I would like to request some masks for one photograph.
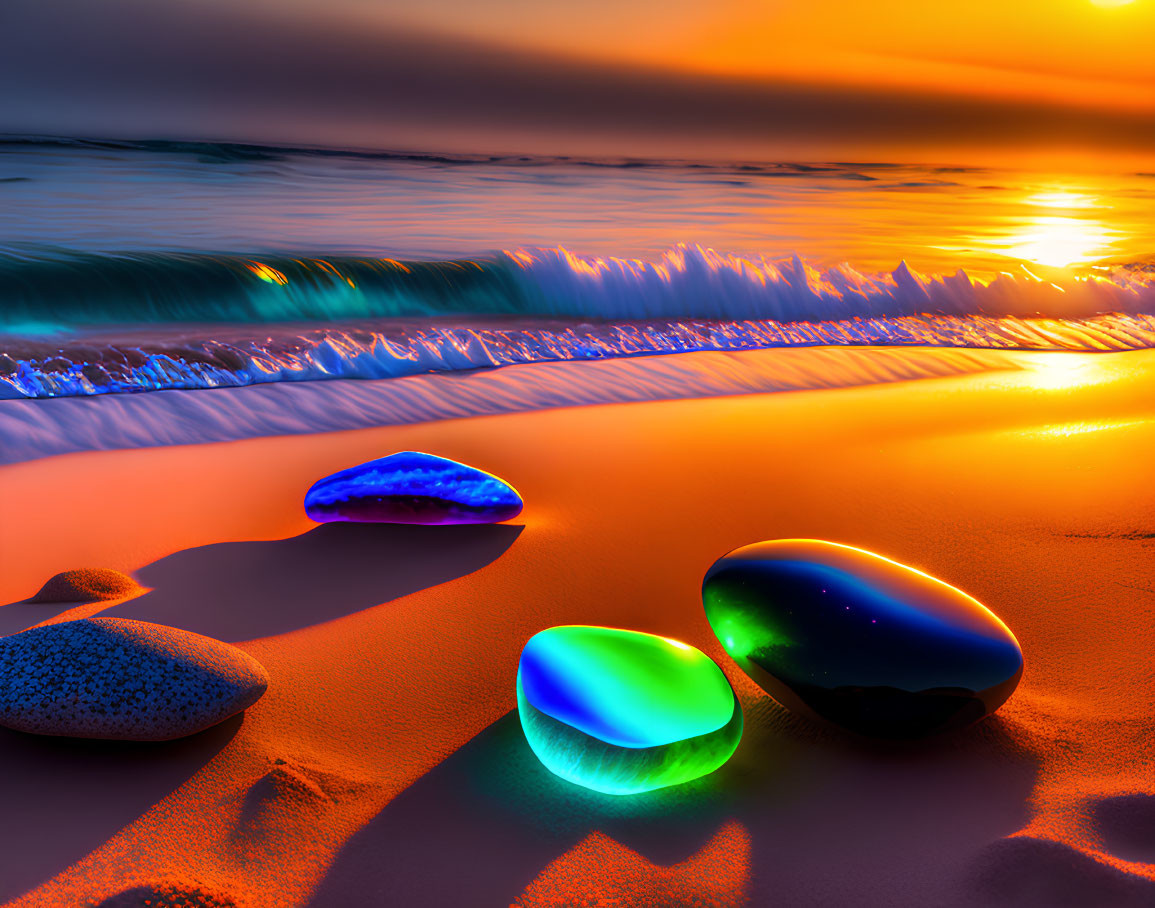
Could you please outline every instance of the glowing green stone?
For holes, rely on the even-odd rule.
[[[579,785],[609,794],[636,793],[682,783],[709,773],[723,765],[737,747],[743,728],[742,710],[727,679],[717,665],[700,650],[679,641],[640,632],[590,626],[560,626],[540,632],[525,645],[519,665],[517,688],[519,715],[530,746],[549,771]]]

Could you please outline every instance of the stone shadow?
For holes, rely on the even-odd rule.
[[[0,803],[5,817],[0,825],[0,902],[4,903],[49,880],[102,845],[191,778],[227,745],[243,724],[243,715],[238,715],[202,733],[168,742],[120,742],[31,735],[0,728]]]
[[[597,794],[562,781],[545,770],[527,746],[514,710],[402,793],[346,843],[309,905],[318,908],[391,901],[411,905],[463,904],[511,904],[546,866],[595,831],[601,831],[659,866],[680,863],[701,850],[726,820],[739,820],[749,833],[753,847],[752,904],[924,905],[941,903],[976,852],[1023,825],[1039,762],[998,717],[933,741],[911,745],[873,744],[799,721],[764,697],[748,709],[745,737],[732,761],[709,778],[629,798]]]
[[[134,573],[137,580],[152,591],[103,611],[101,615],[149,621],[180,628],[231,642],[271,636],[336,619],[469,574],[497,560],[513,543],[525,527],[518,525],[419,526],[386,524],[329,523],[321,525],[301,535],[282,540],[221,543],[189,549],[170,555]]]

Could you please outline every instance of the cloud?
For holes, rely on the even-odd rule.
[[[1126,113],[858,87],[837,87],[737,79],[575,60],[410,31],[368,30],[364,23],[303,16],[274,18],[240,7],[134,0],[5,0],[0,13],[0,77],[7,89],[0,98],[0,123],[5,131],[132,137],[169,137],[401,147],[426,140],[444,147],[514,150],[587,150],[594,141],[627,153],[667,149],[672,154],[707,148],[857,149],[879,147],[1039,146],[1069,145],[1134,151],[1155,149],[1155,118]]]

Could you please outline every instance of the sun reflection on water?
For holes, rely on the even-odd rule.
[[[1098,207],[1100,203],[1094,196],[1084,193],[1062,190],[1040,192],[1028,197],[1024,201],[1029,204],[1048,208],[1071,209],[1082,209]]]
[[[987,244],[1002,255],[1024,262],[1061,269],[1088,265],[1116,253],[1117,244],[1126,237],[1122,231],[1084,213],[1109,207],[1093,194],[1065,187],[1041,189],[1023,197],[1020,203],[1028,207],[1022,217],[1010,217],[1010,229],[1006,234],[988,239]]]
[[[1018,259],[1058,268],[1089,263],[1108,255],[1118,237],[1118,232],[1095,220],[1064,216],[1037,216],[1023,223],[1019,229],[1005,241],[1005,253]]]

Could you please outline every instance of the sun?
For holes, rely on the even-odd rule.
[[[1106,8],[1123,6],[1128,5],[1134,1],[1132,0],[1091,0],[1092,3],[1097,6]]]

